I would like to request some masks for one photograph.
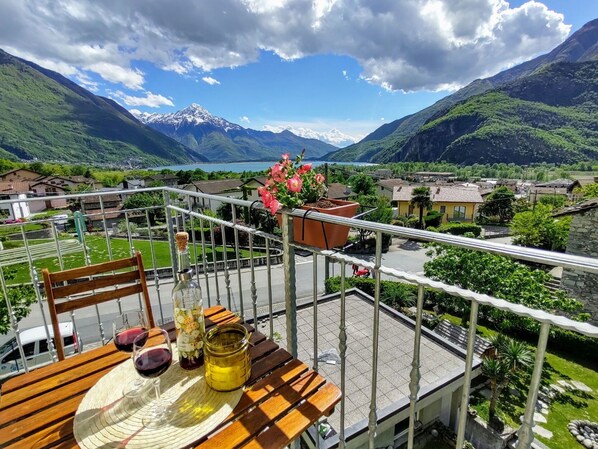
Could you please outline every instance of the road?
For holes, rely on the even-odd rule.
[[[241,298],[244,305],[244,315],[252,318],[251,277],[251,269],[242,269],[240,279],[235,271],[231,271],[229,290],[225,285],[223,272],[219,272],[217,278],[210,272],[209,279],[209,302],[203,274],[200,282],[204,295],[204,306],[215,305],[217,301],[217,286],[221,304],[234,311],[240,311]],[[426,256],[427,250],[419,243],[409,240],[395,239],[388,252],[383,255],[383,265],[408,272],[421,273],[425,262],[430,259]],[[296,255],[296,275],[297,297],[299,302],[312,300],[313,296],[313,273],[312,256],[304,257]],[[158,291],[152,281],[147,281],[153,305],[161,304],[161,308],[155,306],[154,315],[157,320],[169,321],[172,316],[172,304],[170,300],[170,293],[173,287],[172,279],[162,280]],[[75,311],[77,330],[86,345],[100,340],[100,333],[96,313],[93,306]],[[260,315],[268,312],[268,276],[266,267],[255,267],[255,279],[258,313]],[[275,310],[284,308],[284,274],[282,265],[274,265],[271,270],[273,304]],[[112,302],[99,306],[105,339],[109,339],[112,332],[112,322],[117,313]],[[43,325],[43,320],[39,305],[34,304],[30,315],[20,322],[21,329]],[[323,257],[318,257],[317,291],[320,296],[324,291],[324,268]],[[139,301],[133,298],[123,301],[122,308],[128,310],[139,308]],[[340,264],[331,264],[331,276],[339,275]],[[346,276],[352,276],[351,266],[346,266]],[[506,239],[498,239],[494,241],[508,242]],[[63,320],[69,320],[65,314]]]

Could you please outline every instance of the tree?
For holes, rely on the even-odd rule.
[[[505,223],[511,220],[514,214],[513,209],[513,205],[515,198],[515,194],[505,186],[501,186],[488,195],[486,200],[479,209],[479,215],[487,217],[497,217],[501,223]]]
[[[491,387],[491,395],[489,409],[489,414],[491,421],[496,415],[496,406],[501,393],[521,371],[529,368],[533,362],[532,352],[527,347],[524,343],[512,339],[501,334],[496,334],[492,340],[495,351],[493,355],[484,357],[481,366],[482,374],[489,378]]]
[[[371,176],[364,174],[359,174],[350,177],[348,181],[351,187],[353,193],[357,195],[375,195],[376,191],[376,186]]]
[[[155,224],[156,220],[164,218],[164,203],[162,195],[160,192],[142,192],[134,194],[127,198],[123,204],[123,209],[129,209],[150,208],[148,212],[151,224]]]
[[[431,209],[433,205],[431,198],[431,193],[429,187],[418,187],[413,189],[410,204],[415,207],[419,207],[419,220],[418,222],[420,230],[424,228],[423,221],[423,213],[424,209]]]
[[[16,286],[7,286],[8,297],[10,301],[12,310],[15,315],[17,321],[19,321],[30,313],[30,306],[37,300],[32,285],[20,285]],[[0,292],[0,334],[7,334],[11,329],[11,323],[5,298],[2,292]],[[12,268],[4,268],[4,276],[6,281],[13,280],[16,271]]]
[[[377,223],[390,224],[392,221],[392,210],[389,198],[382,196],[369,195],[371,196],[361,196],[357,198],[357,201],[360,205],[359,214],[367,212],[361,219],[368,221]],[[364,241],[368,238],[371,233],[371,231],[360,229],[358,230],[361,244],[364,245]],[[388,235],[387,239],[391,239]]]
[[[576,189],[576,192],[581,193],[584,199],[597,198],[598,196],[598,183],[592,183],[594,184],[589,184],[584,186],[580,189]]]
[[[539,200],[539,203],[552,206],[554,208],[560,208],[564,206],[566,201],[566,200],[565,196],[559,195],[544,195],[546,196],[542,196]]]
[[[583,307],[580,302],[566,296],[563,291],[552,292],[545,285],[551,276],[542,270],[534,269],[504,256],[439,244],[431,244],[432,251],[428,254],[435,257],[424,264],[424,272],[427,277],[477,292],[490,295],[513,303],[522,304],[531,308],[553,312],[564,312],[571,315],[577,314]],[[514,329],[533,332],[539,329],[539,322],[493,308],[480,307],[480,319],[486,320],[500,330]],[[468,315],[469,301],[444,294],[437,294],[439,304],[449,310],[462,314],[465,323]]]
[[[544,204],[537,204],[534,210],[515,214],[512,222],[510,226],[513,236],[513,243],[520,246],[533,247],[556,251],[564,251],[566,248],[572,216],[567,216],[556,218],[552,218],[552,207]]]

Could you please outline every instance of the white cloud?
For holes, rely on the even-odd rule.
[[[158,94],[154,94],[151,92],[145,92],[145,96],[132,96],[128,95],[121,91],[111,92],[116,101],[121,101],[128,106],[144,106],[153,108],[157,108],[163,105],[170,106],[175,106],[171,99],[167,98],[162,95]]]
[[[296,126],[289,124],[283,125],[279,124],[277,125],[264,125],[262,130],[277,133],[287,130],[298,136],[305,138],[317,139],[329,143],[338,147],[343,147],[357,142],[362,136],[359,138],[346,134],[335,128],[324,130],[315,130],[309,127],[301,126]],[[321,127],[324,125],[312,123],[315,126]]]
[[[221,83],[217,80],[211,77],[207,76],[205,77],[203,77],[202,80],[206,83],[210,85],[220,85]]]
[[[239,118],[241,122],[246,123],[250,123],[250,119],[246,116],[242,116]]]
[[[286,60],[317,54],[347,55],[356,59],[363,69],[360,78],[389,90],[436,90],[463,85],[476,78],[489,75],[551,49],[565,38],[570,30],[562,15],[548,9],[542,2],[530,1],[513,9],[506,0],[313,0],[203,0],[200,4],[192,0],[173,0],[169,2],[137,2],[78,0],[51,2],[44,0],[14,1],[2,0],[2,14],[0,18],[0,48],[13,49],[17,56],[31,55],[35,61],[50,61],[66,70],[90,70],[108,81],[139,90],[143,88],[145,76],[135,65],[136,61],[148,61],[166,70],[184,74],[196,70],[209,71],[216,68],[241,66],[257,60],[260,50],[270,50]]]

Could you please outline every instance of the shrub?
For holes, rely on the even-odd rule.
[[[386,281],[382,280],[381,285],[380,299],[385,304],[396,309],[413,305],[417,294],[417,287],[413,285],[392,281]],[[373,297],[375,293],[375,279],[363,278],[345,278],[345,284],[346,288],[350,288],[354,287]],[[326,294],[334,293],[340,291],[340,276],[328,278],[325,282],[325,288]]]
[[[442,233],[446,233],[454,235],[463,235],[467,233],[472,233],[475,237],[479,237],[483,228],[475,224],[471,223],[461,223],[451,222],[453,223],[442,224],[437,230]]]
[[[429,227],[437,227],[441,225],[442,218],[444,214],[433,210],[428,212],[428,213],[424,218],[424,222],[426,226],[426,228]]]

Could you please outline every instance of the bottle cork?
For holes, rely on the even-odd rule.
[[[179,251],[183,251],[187,249],[188,242],[189,238],[189,236],[187,232],[177,232],[175,236],[175,239],[177,247]]]

